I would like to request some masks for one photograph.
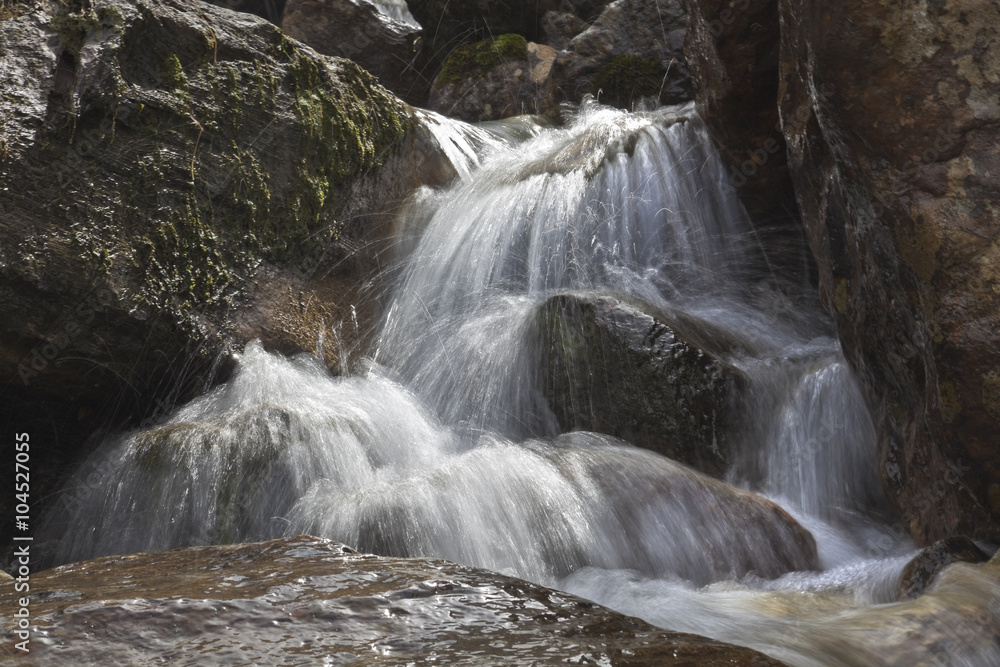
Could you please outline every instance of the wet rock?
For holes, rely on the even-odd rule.
[[[1000,538],[1000,449],[995,446],[1000,423],[1000,271],[1000,214],[996,174],[1000,166],[1000,80],[992,74],[1000,65],[1000,33],[993,4],[982,1],[900,5],[886,2],[815,3],[787,0],[779,3],[782,28],[780,110],[797,201],[818,266],[822,298],[836,318],[844,351],[861,381],[879,434],[882,478],[899,519],[922,545],[957,534],[994,541]]]
[[[960,536],[941,540],[923,550],[908,563],[901,574],[900,583],[900,598],[913,598],[918,596],[930,585],[941,570],[954,562],[981,563],[990,559],[990,555],[983,551],[970,539]]]
[[[551,297],[539,310],[540,335],[544,345],[545,393],[562,428],[596,431],[621,438],[714,475],[723,475],[730,462],[726,438],[735,418],[734,405],[744,381],[740,372],[712,357],[683,338],[662,319],[613,297],[586,293],[569,293]]]
[[[782,212],[794,198],[787,166],[787,157],[776,101],[778,92],[780,31],[777,0],[745,0],[733,3],[728,0],[683,0],[689,16],[689,28],[686,36],[685,51],[698,107],[714,140],[730,170],[729,183],[736,190],[751,216],[759,223],[769,220]]]
[[[139,664],[175,658],[182,653],[193,661],[274,664],[287,661],[316,662],[335,656],[339,662],[357,664],[416,663],[444,659],[451,664],[499,664],[564,664],[567,656],[614,665],[712,665],[730,663],[763,667],[781,664],[754,651],[695,636],[665,631],[576,597],[498,574],[432,559],[391,559],[359,554],[339,543],[304,536],[255,544],[181,549],[175,551],[103,558],[32,574],[32,640],[23,664],[52,664],[53,660],[86,664]],[[14,609],[18,594],[11,585],[0,586],[4,608]],[[8,646],[15,641],[10,616],[0,621]]]
[[[623,108],[631,109],[645,99],[657,104],[678,104],[691,99],[689,76],[682,50],[687,23],[686,13],[678,1],[617,0],[608,5],[590,27],[572,39],[556,60],[548,86],[546,108],[550,114],[557,115],[559,105],[564,102],[578,103],[585,94],[596,95],[600,102]]]
[[[406,101],[416,105],[425,102],[423,94],[424,87],[416,73],[419,38],[422,30],[417,26],[389,16],[367,0],[289,0],[284,10],[281,27],[289,37],[300,40],[325,55],[344,57],[356,62],[379,79],[381,84]]]
[[[227,371],[226,351],[256,337],[280,352],[320,351],[334,368],[340,355],[328,328],[357,315],[363,329],[366,306],[358,293],[366,271],[377,265],[373,240],[383,229],[378,212],[413,189],[414,163],[426,150],[403,140],[415,122],[406,107],[353,62],[320,56],[258,17],[188,2],[103,0],[86,4],[42,3],[0,25],[0,262],[0,422],[38,439],[32,463],[39,482],[57,474],[93,432],[159,416]]]

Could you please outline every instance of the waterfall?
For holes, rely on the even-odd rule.
[[[752,646],[793,664],[820,664],[838,642],[850,645],[836,664],[869,664],[881,658],[868,635],[884,613],[906,615],[912,607],[896,600],[899,575],[914,547],[889,526],[878,477],[874,428],[829,322],[812,290],[797,278],[774,274],[693,106],[630,114],[587,102],[566,127],[543,129],[529,122],[472,127],[426,112],[422,122],[449,160],[456,178],[446,189],[422,189],[403,211],[399,266],[375,346],[349,377],[333,377],[311,357],[284,358],[249,344],[229,381],[179,409],[153,427],[112,437],[82,468],[44,524],[51,558],[60,563],[99,555],[311,533],[384,555],[442,557],[562,588],[666,627]],[[606,434],[565,431],[546,398],[545,342],[540,339],[539,315],[550,298],[593,294],[667,322],[743,381],[729,435],[732,458],[722,481]],[[986,609],[996,585],[960,572],[949,585],[974,609]],[[962,627],[936,627],[943,645],[954,646]],[[990,664],[997,651],[984,648],[962,664]]]
[[[378,8],[380,12],[392,18],[415,26],[420,27],[418,22],[414,18],[410,12],[405,0],[368,0]]]

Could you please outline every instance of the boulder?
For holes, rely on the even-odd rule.
[[[497,120],[517,115],[537,112],[539,95],[555,52],[548,54],[548,68],[539,65],[540,59],[537,55],[541,49],[551,48],[529,43],[520,35],[509,34],[458,47],[451,52],[433,83],[428,104],[431,109],[443,114],[470,122]],[[535,66],[530,62],[531,54],[535,54]]]
[[[616,0],[605,7],[593,24],[570,40],[568,45],[556,58],[548,84],[545,107],[550,115],[558,115],[559,105],[564,102],[578,103],[584,95],[592,94],[605,104],[630,109],[644,100],[650,100],[655,104],[679,104],[691,99],[689,76],[682,48],[687,24],[687,15],[678,0]]]
[[[285,7],[281,27],[287,36],[302,41],[324,55],[344,57],[354,61],[375,76],[381,84],[406,101],[415,104],[423,104],[426,99],[423,94],[426,87],[417,74],[418,41],[421,34],[421,28],[403,20],[391,17],[367,0],[289,0]]]
[[[410,110],[353,62],[321,56],[257,17],[181,0],[98,0],[92,3],[42,3],[24,6],[0,24],[0,334],[0,421],[12,432],[28,432],[32,438],[32,490],[40,494],[93,432],[156,417],[227,372],[227,351],[257,337],[274,350],[318,352],[334,368],[341,357],[332,328],[344,321],[342,340],[365,331],[366,304],[359,294],[369,269],[375,268],[384,221],[377,212],[410,192],[418,175],[413,166],[428,157],[427,141],[407,140],[407,129],[416,126]]]
[[[821,295],[836,319],[844,351],[862,383],[878,431],[882,475],[899,520],[922,545],[957,534],[988,540],[1000,539],[1000,342],[1000,188],[996,176],[1000,169],[1000,37],[994,4],[984,1],[899,4],[853,0],[836,4],[783,0],[778,4],[782,29],[778,99],[796,197],[818,266]]]
[[[599,432],[618,437],[717,476],[723,475],[731,462],[727,441],[737,415],[734,407],[745,381],[741,373],[681,337],[660,313],[659,317],[611,296],[588,293],[566,293],[549,298],[538,310],[539,333],[543,348],[544,392],[561,427]]]
[[[899,588],[901,598],[914,598],[920,595],[934,580],[941,570],[954,562],[980,563],[988,561],[991,557],[967,537],[960,536],[941,540],[924,549],[908,563],[901,574]]]
[[[487,660],[496,664],[564,664],[567,656],[608,665],[697,665],[738,664],[760,667],[781,665],[760,653],[693,635],[669,632],[571,595],[495,573],[432,559],[395,559],[359,554],[343,544],[302,536],[253,544],[196,548],[97,559],[32,574],[31,642],[22,664],[143,664],[176,659],[179,654],[195,662],[273,664],[285,661],[317,663],[332,659],[345,664],[422,663],[444,659],[450,664],[475,665]],[[0,600],[6,609],[16,609],[19,595],[12,584],[0,585]],[[7,647],[17,643],[14,623],[8,614],[0,623]]]

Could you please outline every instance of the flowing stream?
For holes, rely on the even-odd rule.
[[[804,278],[774,272],[692,107],[632,114],[587,103],[564,129],[489,124],[476,128],[428,114],[425,119],[459,174],[450,188],[420,191],[404,210],[398,278],[386,300],[383,327],[373,348],[351,360],[352,374],[334,377],[310,357],[283,358],[248,344],[231,379],[148,429],[111,439],[85,464],[47,524],[55,561],[66,562],[102,555],[310,533],[383,555],[439,557],[511,574],[583,596],[664,627],[750,646],[794,665],[1000,664],[1000,653],[977,623],[996,623],[998,586],[987,570],[958,566],[918,600],[898,601],[899,574],[916,549],[888,517],[878,478],[874,429],[828,318]],[[675,325],[744,381],[728,433],[724,479],[716,479],[607,435],[563,429],[546,396],[546,350],[556,343],[540,337],[539,312],[550,299],[565,294],[613,299]]]

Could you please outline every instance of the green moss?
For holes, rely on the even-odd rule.
[[[658,61],[636,55],[621,55],[615,57],[597,73],[593,81],[594,92],[600,91],[600,102],[627,109],[640,99],[648,97],[659,98],[666,70]]]
[[[506,34],[493,39],[484,40],[477,43],[458,46],[446,59],[438,76],[439,83],[443,85],[456,85],[472,78],[481,78],[492,68],[506,62],[527,60],[527,42],[523,36],[514,34]]]
[[[101,20],[91,7],[87,6],[71,11],[71,7],[66,7],[63,12],[55,15],[52,19],[50,27],[59,35],[64,49],[75,57],[79,55],[88,34],[92,31],[99,30],[101,26]]]
[[[353,62],[341,61],[337,79],[333,80],[326,69],[321,70],[315,60],[297,54],[289,67],[294,112],[301,127],[299,153],[303,157],[296,170],[296,183],[287,201],[287,213],[282,226],[298,238],[319,233],[317,240],[335,237],[339,230],[333,219],[337,211],[331,194],[365,171],[382,164],[389,148],[405,131],[406,122],[396,99],[379,85],[373,77]]]
[[[167,90],[188,95],[189,83],[183,67],[177,54],[169,54],[166,58],[162,70],[162,80]]]

